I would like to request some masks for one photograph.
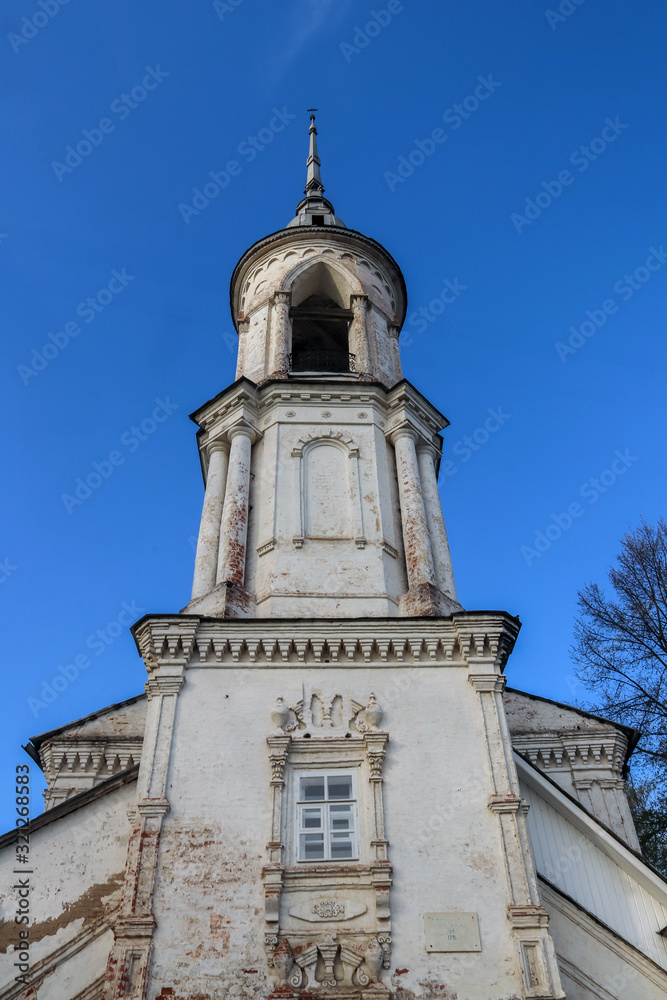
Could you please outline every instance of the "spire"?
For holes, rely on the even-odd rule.
[[[331,225],[346,228],[344,222],[336,216],[333,205],[323,196],[324,190],[320,170],[321,162],[318,154],[317,139],[317,128],[315,124],[315,116],[316,108],[308,109],[310,116],[309,139],[309,153],[307,163],[307,180],[304,192],[306,196],[297,206],[295,218],[291,220],[287,227],[312,225],[319,226]]]
[[[307,163],[307,182],[304,192],[307,196],[314,195],[322,196],[324,189],[321,179],[320,169],[321,163],[318,155],[317,142],[317,129],[315,123],[315,113],[318,109],[312,108],[310,116],[311,124],[309,130],[309,155]]]

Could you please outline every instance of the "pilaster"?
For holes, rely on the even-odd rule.
[[[145,1000],[148,988],[153,935],[156,923],[153,911],[153,900],[163,822],[170,808],[167,792],[167,777],[172,748],[176,702],[185,678],[185,667],[189,659],[196,630],[196,620],[172,618],[142,621],[135,627],[134,634],[143,656],[149,676],[146,686],[148,702],[145,736],[138,782],[136,807],[132,812],[133,828],[129,842],[120,912],[114,927],[114,942],[109,957],[105,979],[104,1000],[128,997]]]
[[[541,1000],[564,997],[552,940],[548,932],[548,915],[541,905],[534,866],[530,851],[524,812],[502,700],[505,679],[499,671],[498,652],[511,638],[504,630],[484,635],[474,622],[466,622],[463,616],[457,623],[459,634],[468,650],[469,681],[478,694],[483,719],[493,791],[489,798],[489,808],[497,816],[505,863],[508,891],[508,915],[523,973],[526,998]]]

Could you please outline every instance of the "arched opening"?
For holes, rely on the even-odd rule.
[[[336,268],[327,266],[327,262],[319,260],[298,274],[292,285],[292,306],[290,313],[292,328],[292,348],[290,369],[295,372],[330,372],[341,373],[354,371],[354,358],[349,351],[349,329],[353,316],[349,307],[351,289],[345,275]]]
[[[302,304],[291,308],[290,315],[292,322],[292,343],[291,370],[297,372],[313,371],[318,372],[348,372],[352,369],[348,335],[353,312],[341,308],[337,303],[323,295],[312,294]]]

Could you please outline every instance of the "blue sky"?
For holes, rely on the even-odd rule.
[[[383,242],[404,270],[410,299],[402,349],[405,375],[449,418],[441,485],[460,598],[466,608],[506,609],[525,623],[508,670],[509,684],[564,701],[583,698],[568,656],[577,589],[593,579],[602,582],[625,530],[664,513],[665,302],[667,293],[664,69],[667,10],[656,0],[565,0],[560,5],[530,0],[378,0],[377,4],[339,0],[173,2],[25,0],[1,17],[4,132],[14,153],[2,162],[0,237],[3,288],[4,524],[0,547],[0,591],[4,613],[3,828],[13,823],[9,786],[27,738],[141,691],[146,675],[126,625],[135,614],[178,611],[188,599],[203,490],[191,412],[233,381],[235,362],[227,286],[235,263],[249,244],[289,222],[304,185],[309,107],[316,105],[325,192],[346,224]],[[89,660],[47,706],[34,703],[77,657]],[[107,475],[82,503],[62,502],[96,464]],[[185,210],[213,172],[225,187],[195,214]]]

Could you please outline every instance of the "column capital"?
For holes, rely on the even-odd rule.
[[[417,450],[418,454],[429,454],[435,462],[436,457],[440,456],[441,454],[440,450],[431,442],[422,439],[417,442]]]
[[[350,305],[353,310],[361,310],[369,307],[369,296],[364,293],[352,293],[350,296]]]
[[[486,674],[476,674],[470,673],[468,677],[469,682],[478,693],[502,693],[506,684],[506,679],[504,675],[492,673]]]
[[[229,449],[229,441],[219,438],[207,443],[203,449],[209,457],[215,452],[220,452],[228,453]]]
[[[389,431],[387,436],[394,445],[401,439],[408,438],[416,444],[419,440],[419,436],[416,430],[410,426],[404,425]]]
[[[285,303],[290,304],[291,302],[292,293],[291,290],[276,290],[273,295],[273,299],[274,303]]]
[[[259,436],[259,432],[248,424],[240,423],[232,426],[227,432],[227,437],[231,443],[236,437],[243,436],[249,438],[252,444],[256,441]]]
[[[246,332],[248,331],[250,326],[250,322],[249,318],[239,316],[237,323],[237,329],[239,333]]]

